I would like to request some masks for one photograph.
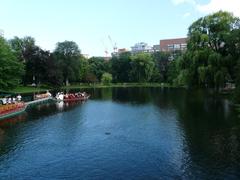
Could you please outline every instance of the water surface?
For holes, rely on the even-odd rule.
[[[92,95],[90,100],[84,103],[51,103],[32,107],[20,116],[0,122],[0,179],[236,179],[240,177],[240,119],[228,99],[224,97],[215,96],[211,93],[202,91],[191,91],[179,89],[143,88],[109,88],[87,90]]]

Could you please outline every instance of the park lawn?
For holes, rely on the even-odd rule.
[[[174,87],[170,85],[165,83],[114,83],[106,84],[96,83],[94,84],[74,84],[69,86],[65,86],[61,88],[64,89],[73,89],[90,88],[104,88],[121,87]]]
[[[23,86],[20,86],[16,88],[9,91],[8,92],[17,94],[20,93],[20,94],[31,93],[43,92],[47,90],[48,90],[48,89],[40,87]]]

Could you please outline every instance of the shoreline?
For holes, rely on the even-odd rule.
[[[168,88],[174,88],[172,89],[178,88],[182,88],[186,89],[188,87],[184,86],[177,86],[171,85],[167,83],[115,83],[107,84],[97,83],[93,84],[82,83],[78,84],[73,84],[68,86],[56,87],[40,87],[42,86],[37,87],[25,86],[20,86],[12,90],[0,90],[1,93],[8,94],[21,94],[40,93],[48,91],[46,90],[52,91],[78,89],[83,89],[102,88],[130,88],[139,87],[148,88],[152,87]],[[224,96],[226,96],[230,95],[234,92],[230,91],[226,91],[228,92],[215,92]],[[212,89],[207,89],[210,90]]]
[[[45,88],[43,87],[38,87],[24,86],[20,86],[12,90],[7,91],[5,90],[0,92],[16,94],[40,93],[48,90],[52,91],[53,90],[59,89],[63,90],[76,89],[82,89],[101,88],[110,88],[133,87],[153,87],[172,88],[183,88],[181,87],[173,86],[169,84],[165,83],[115,83],[107,84],[109,85],[99,83],[93,84],[86,84],[82,83],[84,84],[75,84],[67,86],[63,86],[58,88],[54,87]]]

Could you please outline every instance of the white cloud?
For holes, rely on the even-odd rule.
[[[197,4],[196,6],[197,10],[205,14],[210,13],[212,13],[221,10],[231,12],[236,16],[240,17],[240,0],[209,0],[211,1],[207,4],[203,5]]]
[[[205,4],[201,4],[196,2],[196,0],[171,0],[171,1],[175,6],[183,4],[190,4],[199,12],[205,14],[213,13],[218,11],[220,10],[227,11],[232,13],[236,16],[240,17],[240,0],[209,0],[209,2]],[[185,15],[187,16],[187,12]]]

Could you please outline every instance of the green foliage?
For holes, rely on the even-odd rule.
[[[177,59],[175,63],[169,66],[170,71],[168,79],[172,82],[182,85],[183,84],[190,86],[207,87],[213,87],[217,89],[224,87],[226,83],[235,79],[236,75],[234,68],[237,62],[236,60],[239,56],[239,36],[240,20],[231,14],[227,12],[220,11],[218,12],[201,18],[195,22],[189,27],[188,38],[188,49],[186,53],[182,55],[182,57]],[[178,76],[175,75],[178,73]]]
[[[240,102],[240,59],[239,57],[238,62],[236,68],[236,88],[234,92],[234,101],[238,103]]]
[[[192,51],[198,50],[206,48],[210,48],[214,51],[222,54],[226,52],[226,50],[224,46],[226,43],[226,39],[228,35],[229,37],[230,32],[236,29],[239,29],[240,23],[239,24],[239,19],[235,17],[230,13],[221,11],[218,12],[204,17],[203,17],[199,19],[190,26],[189,29],[188,35],[189,39],[188,45],[188,49]]]
[[[65,84],[68,85],[70,81],[71,82],[75,81],[79,79],[80,72],[80,68],[81,54],[77,44],[75,42],[71,41],[63,41],[65,42],[61,42],[57,43],[57,46],[54,52],[54,57],[57,62],[58,62],[58,66],[61,70],[61,71]]]
[[[154,71],[153,71],[155,64],[151,55],[146,53],[141,53],[131,56],[131,65],[130,78],[132,82],[147,82],[151,80],[152,76]]]
[[[179,61],[178,59],[174,61],[171,61],[168,66],[167,78],[167,82],[171,84],[175,84],[174,81],[177,77],[179,73],[178,63]]]
[[[166,82],[167,80],[167,75],[169,64],[170,60],[169,62],[170,56],[173,55],[168,52],[154,52],[152,56],[155,62],[156,66],[157,67],[153,70],[155,71],[154,75],[156,79],[159,79],[156,81],[161,81]]]
[[[110,84],[111,83],[113,78],[112,79],[112,74],[108,73],[103,73],[101,80],[102,83],[105,84]]]
[[[110,72],[110,62],[105,60],[103,59],[105,58],[97,57],[93,57],[88,60],[89,64],[89,73],[93,74],[96,78],[98,83],[100,81],[103,73],[106,72]]]
[[[60,68],[59,67],[58,61],[56,61],[55,57],[54,59],[54,54],[51,54],[49,58],[46,63],[46,66],[45,70],[46,70],[44,74],[45,74],[44,78],[44,83],[48,84],[54,87],[61,87],[63,85],[64,77],[63,79],[63,74]]]
[[[0,89],[4,90],[12,88],[18,85],[20,81],[21,77],[21,76],[24,72],[23,65],[22,63],[17,61],[17,59],[15,55],[11,50],[9,46],[5,40],[1,37],[0,38]]]
[[[82,57],[80,60],[79,65],[79,72],[78,81],[81,82],[86,82],[86,78],[90,68],[88,60]]]
[[[113,81],[116,82],[129,82],[130,80],[129,73],[131,69],[131,53],[129,52],[124,52],[126,53],[122,53],[117,57],[113,57],[111,61],[112,65],[112,69]]]
[[[23,38],[14,37],[13,39],[9,40],[9,43],[19,62],[23,62],[25,66],[25,73],[23,79],[23,84],[30,84],[35,83],[37,82],[33,79],[36,78],[36,74],[35,74],[38,68],[38,59],[39,52],[41,49],[35,45],[35,41],[34,38],[28,36]]]

